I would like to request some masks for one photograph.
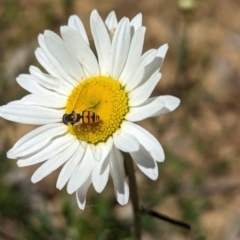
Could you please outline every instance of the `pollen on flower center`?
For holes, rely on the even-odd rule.
[[[86,111],[92,112],[99,116],[99,120],[92,123],[82,123],[78,122],[72,125],[70,123],[68,126],[68,131],[74,135],[79,139],[94,144],[101,142],[105,142],[119,127],[129,109],[128,104],[128,98],[127,94],[121,85],[118,81],[109,77],[101,76],[86,79],[74,88],[68,98],[65,110],[66,114],[71,114],[73,111],[77,114],[81,115]]]

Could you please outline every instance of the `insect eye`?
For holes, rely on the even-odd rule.
[[[63,123],[67,125],[68,119],[68,118],[67,114],[64,114],[62,119]]]

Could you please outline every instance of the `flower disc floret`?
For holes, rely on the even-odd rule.
[[[68,131],[79,139],[85,141],[89,143],[96,144],[100,142],[105,142],[120,126],[125,116],[129,112],[128,102],[128,98],[127,94],[124,89],[118,81],[113,79],[109,77],[101,76],[86,79],[75,87],[72,91],[68,98],[65,110],[66,113],[69,114],[73,112],[81,114],[84,111],[89,111],[93,112],[101,118],[99,120],[93,123],[77,123],[73,125],[68,125]]]

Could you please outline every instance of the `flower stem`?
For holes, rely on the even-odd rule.
[[[124,154],[124,163],[125,169],[129,179],[130,191],[131,202],[132,204],[134,217],[134,221],[135,239],[137,240],[141,240],[141,220],[138,195],[137,190],[136,180],[135,175],[133,161],[129,154]]]

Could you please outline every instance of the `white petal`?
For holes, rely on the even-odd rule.
[[[165,44],[161,46],[158,50],[158,52],[156,56],[162,58],[162,62],[163,62],[164,59],[166,54],[169,47],[168,48],[168,44]],[[161,63],[160,68],[162,64],[162,63]]]
[[[109,76],[110,59],[111,53],[111,43],[108,31],[104,23],[98,14],[96,10],[95,10],[91,12],[90,22],[91,30],[96,48],[98,56],[98,58],[100,69],[102,75]]]
[[[60,122],[63,114],[62,111],[48,108],[39,106],[30,105],[22,104],[21,101],[17,101],[19,102],[14,101],[14,103],[10,103],[4,106],[0,106],[0,116],[11,121],[20,122],[18,123],[32,124],[39,125],[52,123],[56,122]]]
[[[103,173],[101,173],[101,163],[95,163],[93,168],[92,175],[92,183],[95,189],[98,193],[101,193],[105,187],[107,183],[109,175],[109,164]]]
[[[135,74],[138,68],[138,63],[139,63],[142,52],[144,40],[144,37],[146,29],[145,27],[142,27],[137,30],[132,39],[131,44],[129,50],[128,57],[124,68],[119,78],[119,82],[120,80],[123,86],[125,86],[129,80],[130,82],[131,80],[131,76]]]
[[[47,124],[49,125],[42,126],[34,130],[23,137],[16,143],[12,149],[12,153],[18,158],[23,157],[36,152],[37,151],[48,144],[50,141],[58,136],[65,134],[67,131],[66,127],[61,124]]]
[[[46,95],[52,95],[52,92],[51,92],[43,87],[39,85],[39,84],[31,75],[27,74],[20,74],[16,79],[16,80],[20,86],[29,92],[32,93]]]
[[[164,103],[164,107],[158,110],[155,114],[151,115],[151,117],[153,117],[163,115],[173,111],[178,107],[180,103],[180,99],[176,97],[167,95],[163,96],[158,97],[158,99],[159,99]],[[148,101],[150,103],[153,99],[154,101],[154,97],[152,100],[151,98],[149,99],[145,102],[147,105]]]
[[[131,38],[132,38],[134,34],[142,25],[142,14],[140,13],[138,14],[132,19],[130,24],[131,26]]]
[[[140,121],[149,117],[152,117],[156,113],[162,109],[163,109],[165,105],[163,101],[159,98],[161,97],[157,97],[155,98],[150,98],[150,101],[145,101],[145,103],[140,106],[136,107],[131,107],[129,112],[125,117],[126,120],[134,122],[136,121]]]
[[[140,146],[140,147],[139,151],[135,152],[131,152],[130,154],[142,172],[150,178],[150,179],[155,180],[158,178],[158,167],[156,162],[152,157],[146,150],[143,146]]]
[[[125,121],[122,124],[122,126],[124,126],[125,131],[132,134],[133,135],[137,138],[139,142],[148,152],[155,160],[160,162],[164,161],[165,157],[164,152],[162,147],[156,138],[151,134],[143,128],[140,126],[131,122]]]
[[[161,75],[159,72],[155,72],[149,79],[148,81],[147,81],[142,85],[129,92],[128,97],[129,95],[129,106],[137,106],[141,104],[148,99],[152,92],[155,87],[159,81],[161,77]]]
[[[53,32],[46,30],[44,33],[44,39],[48,49],[66,72],[73,78],[78,82],[82,79],[85,79],[85,75],[83,70],[81,66],[74,55],[72,53],[66,46],[63,41],[58,35]]]
[[[53,157],[48,160],[38,168],[32,176],[31,181],[34,183],[38,182],[51,173],[63,164],[74,154],[77,149],[78,145],[79,147],[78,141],[76,138],[75,141],[64,151],[57,155]]]
[[[83,24],[79,17],[75,15],[74,15],[70,16],[70,17],[68,21],[68,26],[75,30],[77,32],[78,32],[88,45],[89,45],[89,43],[87,35]]]
[[[165,114],[174,110],[178,107],[180,103],[179,99],[173,96],[158,96],[160,97],[155,97],[147,99],[141,106],[137,107],[132,107],[129,113],[125,116],[126,120],[133,121],[139,121],[149,117],[153,117]]]
[[[155,57],[152,62],[145,66],[144,70],[145,70],[143,78],[142,77],[141,83],[145,83],[150,77],[153,73],[158,72],[159,72],[160,68],[162,64],[168,48],[168,45],[166,44],[162,46],[157,50],[157,53]]]
[[[134,75],[134,73],[133,73],[130,78],[126,85],[126,90],[127,92],[130,91],[136,87],[140,84],[143,78],[145,70],[145,67],[152,62],[155,57],[157,53],[157,50],[154,50],[152,49],[143,54],[140,60],[139,59],[138,67]]]
[[[96,145],[90,145],[92,153],[93,156],[95,161],[102,163],[103,163],[106,158],[107,158],[109,154],[113,144],[113,140],[110,136],[106,143],[105,142],[99,143]]]
[[[129,189],[127,184],[125,180],[125,175],[123,158],[119,150],[114,147],[113,146],[110,162],[110,172],[113,180],[114,186],[115,195],[118,202],[122,205],[128,204],[127,203],[129,199]]]
[[[131,26],[133,26],[135,31],[137,31],[138,28],[142,26],[142,14],[140,13],[136,15],[131,21]]]
[[[57,131],[59,131],[59,127],[63,128],[63,125],[59,123],[53,123],[55,124],[50,124],[41,126],[33,130],[25,135],[20,139],[16,142],[12,149],[12,150],[16,151],[15,150],[23,146],[26,142],[30,141],[34,138],[42,134],[45,134],[46,131],[53,129],[57,129]]]
[[[85,149],[81,147],[80,143],[76,151],[72,157],[64,166],[61,171],[58,178],[57,182],[56,187],[61,190],[65,185],[69,179],[71,175],[77,166],[81,161],[83,156],[84,156]]]
[[[118,24],[118,23],[115,12],[113,11],[111,11],[107,17],[105,21],[105,23],[107,27],[108,31],[110,31],[116,29],[116,28]]]
[[[111,58],[111,68],[110,66],[111,71],[111,75],[114,79],[118,79],[118,78],[122,71],[125,65],[127,58],[129,50],[130,40],[130,24],[128,19],[124,18],[119,22],[119,23],[114,34],[112,43]]]
[[[30,141],[31,143],[31,140],[39,135],[44,134],[49,130],[57,128],[59,132],[59,126],[63,127],[62,126],[62,124],[56,123],[54,124],[52,124],[44,125],[40,127],[35,129],[27,134],[17,141],[13,147],[8,151],[7,156],[9,158],[11,158],[10,155],[14,157],[13,159],[15,159],[18,157],[15,155],[15,151],[19,151],[17,150],[25,147],[22,147],[28,142]]]
[[[113,134],[113,138],[115,146],[119,149],[124,152],[131,152],[138,151],[139,147],[139,143],[138,141],[133,135],[126,132],[122,126],[121,129],[117,131]]]
[[[17,159],[15,155],[14,154],[11,149],[7,152],[7,157],[10,159]]]
[[[124,183],[124,192],[123,194],[117,190],[116,195],[117,193],[117,199],[120,204],[124,205],[128,203],[129,199],[129,187],[126,181]]]
[[[84,184],[78,189],[77,188],[76,195],[78,206],[82,211],[85,207],[86,201],[86,195],[88,190],[91,183],[91,175],[89,175]]]
[[[62,95],[69,96],[69,95],[72,90],[73,87],[75,87],[65,80],[61,78],[52,76],[44,73],[39,69],[37,67],[31,66],[29,69],[29,70],[31,74],[37,82],[38,83],[45,88],[51,90],[51,95],[58,93],[60,95]]]
[[[67,135],[62,136],[52,140],[43,148],[39,151],[23,158],[20,158],[20,159],[17,163],[19,167],[23,167],[31,165],[42,162],[55,156],[63,152],[74,142],[76,138],[72,135],[71,134],[67,134]]]
[[[74,53],[78,60],[91,76],[97,76],[100,74],[99,67],[97,60],[94,54],[88,45],[81,36],[71,29],[72,28],[66,27],[61,27],[61,33],[64,40],[69,48]]]
[[[104,160],[101,161],[101,166],[100,173],[101,175],[104,171],[105,173],[106,167],[107,169],[109,164],[111,153],[112,147],[114,147],[113,142],[113,138],[111,138],[113,137],[109,138],[107,142],[106,141],[105,146],[106,148],[108,153]]]
[[[38,61],[49,74],[53,76],[58,77],[60,76],[56,71],[46,56],[41,48],[37,48],[35,52],[35,55]]]
[[[65,65],[63,68],[59,61],[59,59],[55,59],[57,58],[51,53],[49,49],[46,45],[46,43],[43,35],[41,33],[38,38],[38,41],[41,48],[44,54],[51,64],[51,65],[54,69],[57,72],[58,76],[63,78],[67,81],[72,85],[76,85],[77,81],[66,72],[64,67],[66,67]]]
[[[83,185],[91,173],[92,172],[94,160],[92,154],[91,149],[89,145],[88,144],[85,152],[85,156],[84,154],[83,159],[78,166],[74,171],[71,176],[68,183],[67,187],[67,191],[70,195],[71,194],[77,190],[77,189]]]
[[[32,94],[31,94],[24,97],[20,100],[23,104],[29,105],[33,105],[46,107],[53,108],[62,108],[62,110],[65,106],[67,101],[67,98],[58,96],[60,97],[52,96],[54,97],[40,95]]]

